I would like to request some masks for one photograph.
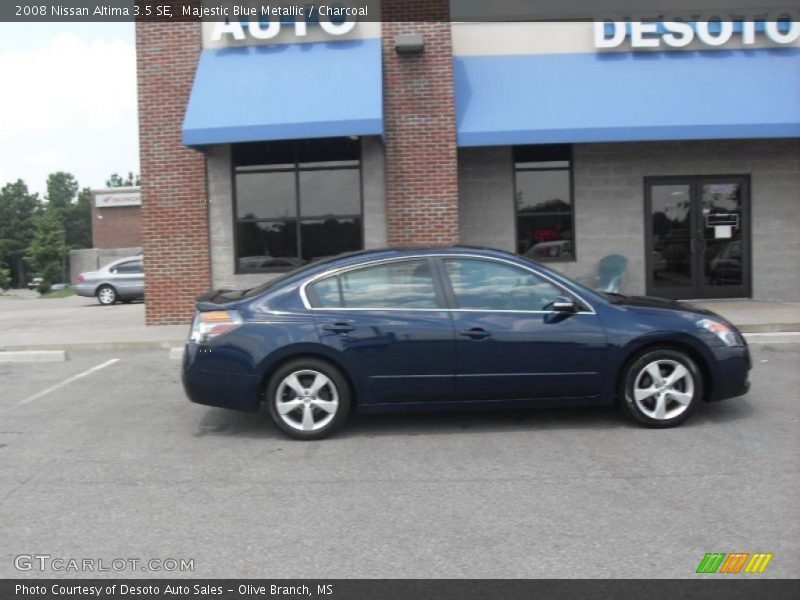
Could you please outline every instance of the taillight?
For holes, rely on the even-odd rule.
[[[79,274],[77,278],[77,283],[80,283],[85,281],[85,277],[84,274]]]
[[[242,317],[237,311],[231,310],[223,310],[219,311],[197,312],[194,319],[190,336],[190,341],[197,343],[205,343],[238,327],[243,323]]]

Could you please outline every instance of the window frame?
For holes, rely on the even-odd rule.
[[[400,257],[389,259],[384,259],[362,264],[339,268],[322,274],[307,281],[302,284],[300,294],[306,308],[313,311],[363,311],[382,312],[391,311],[396,312],[419,311],[444,311],[449,309],[449,304],[446,292],[441,277],[438,265],[432,256],[418,256]],[[343,296],[343,290],[340,277],[351,272],[376,268],[389,264],[411,262],[428,263],[433,284],[436,307],[421,308],[417,307],[396,308],[386,307],[326,307],[314,306],[318,298],[312,286],[330,279],[335,278],[341,300]]]
[[[298,145],[309,140],[286,140],[292,143],[293,162],[291,167],[283,163],[275,165],[263,165],[263,168],[248,168],[247,173],[265,173],[286,172],[294,174],[295,216],[288,218],[265,218],[239,219],[238,213],[237,166],[234,153],[235,144],[231,144],[230,169],[232,200],[231,204],[232,210],[234,274],[285,273],[298,267],[273,267],[244,272],[240,268],[238,224],[243,223],[276,223],[295,220],[296,254],[290,257],[274,257],[278,258],[296,258],[302,260],[302,226],[304,221],[301,210],[300,173],[315,171],[346,170],[358,172],[358,190],[359,214],[340,214],[330,215],[338,219],[358,219],[360,223],[360,244],[358,250],[363,250],[365,238],[363,161],[361,139],[359,139],[357,166],[347,165],[339,165],[319,166],[319,162],[311,163],[318,166],[300,167]],[[305,222],[319,221],[320,217],[306,217]],[[268,144],[268,141],[258,143]]]
[[[118,263],[112,266],[109,270],[110,273],[116,275],[131,275],[144,274],[143,260],[139,259],[135,259]],[[140,266],[140,270],[134,271],[126,271],[120,272],[118,268],[136,264],[137,262]]]
[[[512,163],[513,179],[512,184],[513,190],[512,199],[514,211],[514,251],[518,254],[520,216],[541,216],[546,217],[564,215],[568,213],[550,211],[539,213],[524,213],[519,210],[516,200],[517,196],[517,172],[537,172],[568,171],[569,190],[570,220],[572,235],[572,255],[569,259],[564,257],[535,259],[544,263],[568,263],[577,262],[577,245],[575,223],[575,215],[576,211],[574,189],[574,144],[558,145],[559,146],[568,146],[569,152],[568,167],[518,167],[517,164],[525,161],[517,161],[513,152],[518,148],[523,148],[527,146],[515,146],[512,150]],[[547,162],[545,159],[537,162]]]
[[[572,299],[578,308],[574,314],[596,314],[592,306],[583,298],[544,274],[513,262],[487,257],[451,255],[438,256],[438,266],[445,290],[450,311],[458,312],[498,313],[549,314],[556,314],[553,310],[498,309],[476,308],[461,308],[457,299],[451,278],[447,270],[446,261],[479,261],[493,263],[516,269],[523,273],[536,277],[554,287],[560,291],[560,296],[566,296]]]
[[[573,291],[548,275],[525,265],[521,265],[514,261],[501,258],[481,256],[469,254],[424,254],[378,259],[360,264],[334,268],[315,275],[300,284],[299,293],[304,309],[311,311],[367,311],[384,312],[388,311],[453,312],[473,312],[539,314],[558,314],[551,310],[506,310],[484,309],[463,309],[455,307],[456,303],[450,280],[443,262],[446,259],[456,259],[479,260],[509,265],[541,278],[560,289],[565,295],[573,299],[579,308],[574,314],[597,314],[592,304],[581,295]],[[408,308],[402,309],[380,308],[356,308],[336,307],[326,308],[313,306],[308,293],[308,287],[322,280],[342,274],[349,271],[393,262],[417,260],[422,259],[432,260],[432,265],[438,308]]]

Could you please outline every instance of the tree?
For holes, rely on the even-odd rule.
[[[47,209],[56,211],[60,216],[63,222],[64,215],[71,207],[74,201],[79,188],[78,182],[72,174],[61,171],[49,174],[47,181]]]
[[[65,239],[67,246],[71,249],[75,249],[88,248],[92,247],[91,202],[91,190],[88,188],[83,188],[78,194],[76,202],[70,206],[69,210],[65,212],[63,223],[65,231]]]
[[[140,178],[138,174],[134,175],[133,172],[129,172],[126,178],[123,179],[119,174],[115,172],[106,181],[106,186],[110,188],[113,187],[123,187],[140,186]]]
[[[35,231],[33,240],[28,249],[26,255],[27,260],[44,280],[38,291],[43,293],[49,290],[50,286],[61,277],[63,262],[69,249],[64,242],[65,234],[64,229],[54,210],[47,210],[35,217]]]
[[[0,191],[0,263],[5,263],[9,267],[12,283],[19,286],[24,285],[24,266],[21,261],[25,251],[33,239],[35,226],[34,218],[37,213],[41,211],[41,203],[37,194],[31,194],[22,179],[4,186]]]
[[[79,185],[73,174],[63,172],[49,174],[47,182],[47,201],[46,210],[53,213],[63,226],[65,233],[64,240],[69,249],[88,248],[92,246],[91,225],[91,212],[90,201],[91,195],[89,189],[85,188],[78,193]]]

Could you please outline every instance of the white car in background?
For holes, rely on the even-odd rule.
[[[138,255],[117,260],[95,271],[82,273],[78,276],[75,288],[77,294],[81,296],[96,297],[99,303],[105,305],[112,305],[118,301],[127,302],[144,298],[144,273],[142,256]]]

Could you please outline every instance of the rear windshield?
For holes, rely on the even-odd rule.
[[[309,270],[319,267],[319,266],[346,256],[346,254],[314,261],[286,272],[275,278],[271,279],[256,287],[244,291],[241,298],[250,298],[261,294],[271,288],[289,279],[299,275]]]

